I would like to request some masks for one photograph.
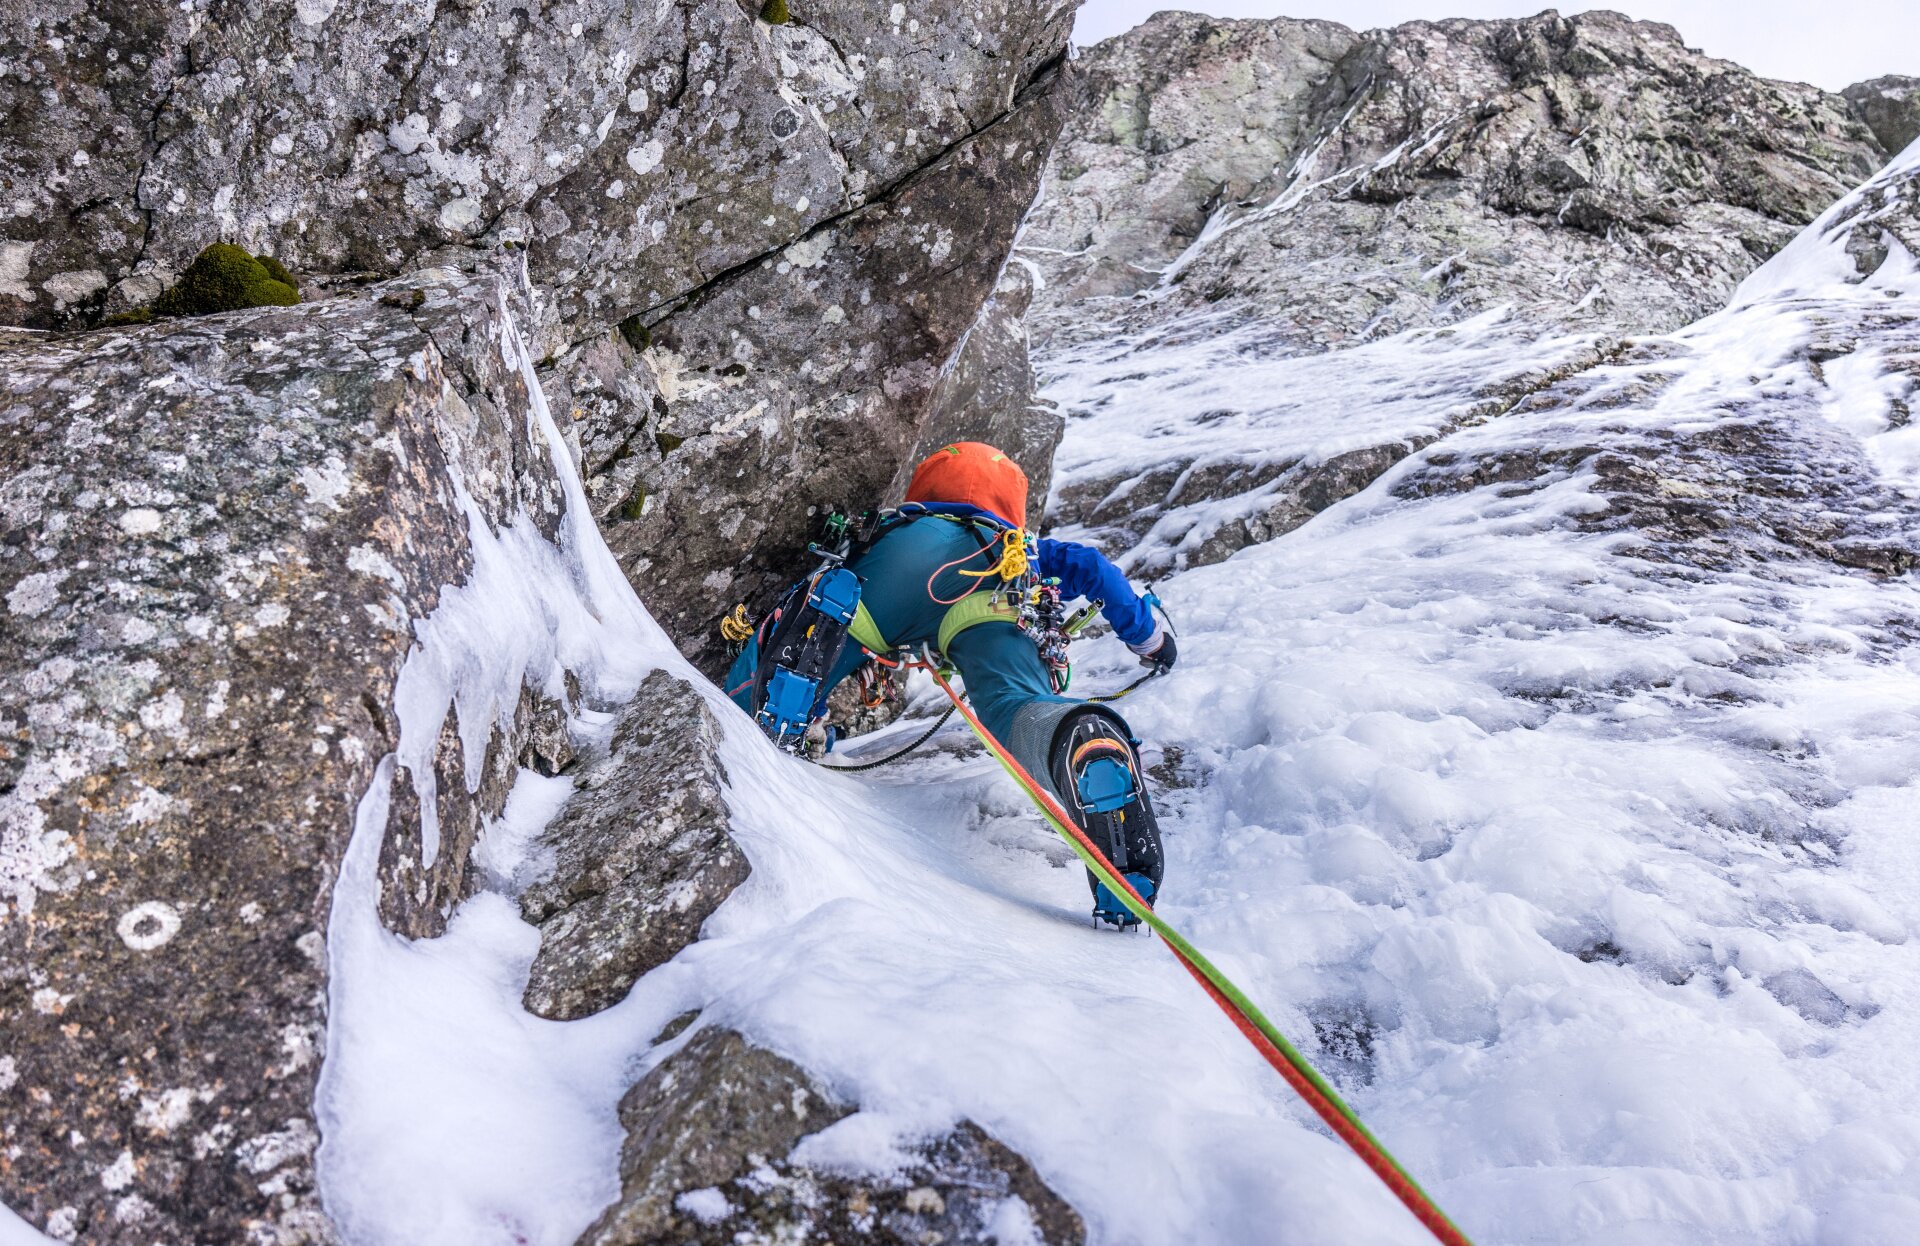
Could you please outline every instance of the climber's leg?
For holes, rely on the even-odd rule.
[[[964,679],[970,700],[983,725],[1036,780],[1046,785],[1108,859],[1149,902],[1157,895],[1165,871],[1158,830],[1133,737],[1124,720],[1111,709],[1052,694],[1050,679],[1032,643],[1011,623],[986,623],[967,630],[954,639],[948,652]],[[1138,921],[1090,873],[1097,917],[1126,927]]]

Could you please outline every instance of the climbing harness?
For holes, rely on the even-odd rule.
[[[949,681],[941,663],[926,655],[912,666],[927,671],[975,733],[1100,882],[1137,920],[1159,935],[1174,956],[1256,1050],[1354,1153],[1368,1166],[1443,1246],[1473,1246],[1469,1240],[1368,1129],[1339,1095],[1240,989],[1151,907],[1130,882],[1116,870],[1062,806],[983,725]]]
[[[1062,600],[1060,579],[1038,577],[1033,541],[1025,531],[975,507],[940,503],[907,503],[892,511],[854,513],[832,508],[818,520],[819,538],[806,547],[819,561],[803,598],[796,584],[756,626],[741,603],[720,619],[719,630],[734,656],[753,650],[745,673],[728,692],[781,748],[817,759],[833,749],[835,733],[823,723],[827,710],[825,681],[849,641],[860,646],[874,661],[859,668],[862,704],[873,709],[891,693],[881,669],[899,667],[881,657],[892,650],[859,597],[860,582],[845,566],[884,532],[906,522],[934,518],[963,525],[979,543],[977,549],[936,569],[928,578],[928,595],[946,608],[939,625],[936,646],[943,658],[956,636],[984,622],[1011,622],[1035,645],[1055,694],[1067,693],[1072,679],[1069,645],[1106,604],[1098,599],[1069,615]],[[973,582],[957,598],[941,598],[934,591],[934,580],[949,568]],[[1098,703],[1119,700],[1161,672],[1157,669],[1117,692],[1088,699]],[[1146,601],[1166,619],[1165,610],[1150,583]],[[983,570],[963,566],[984,556],[993,558]],[[856,767],[867,770],[895,759],[891,757]],[[829,591],[816,603],[814,585]],[[924,738],[895,756],[905,756]]]

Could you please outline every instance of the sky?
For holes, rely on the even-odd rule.
[[[1677,27],[1688,44],[1715,56],[1735,61],[1765,76],[1800,81],[1837,91],[1854,82],[1889,74],[1920,76],[1920,0],[1618,0],[1600,4],[1525,2],[1506,0],[1184,0],[1085,0],[1076,22],[1075,41],[1086,46],[1126,30],[1157,11],[1174,7],[1221,16],[1323,18],[1362,30],[1415,20],[1457,17],[1485,18],[1530,16],[1552,6],[1564,14],[1611,8],[1641,19],[1662,21]]]

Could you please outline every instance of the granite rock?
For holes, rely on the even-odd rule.
[[[717,760],[718,723],[693,687],[665,672],[654,672],[621,711],[606,752],[575,771],[576,792],[545,830],[542,842],[555,861],[551,874],[520,893],[521,913],[541,929],[541,946],[531,968],[524,1005],[536,1015],[567,1021],[618,1003],[641,974],[663,963],[698,936],[702,924],[749,874],[747,859],[730,837],[724,773]]]
[[[1724,304],[1737,282],[1884,160],[1886,152],[1842,98],[1803,85],[1770,81],[1687,48],[1674,28],[1599,11],[1566,18],[1551,12],[1520,20],[1417,22],[1361,35],[1326,22],[1227,20],[1166,12],[1084,56],[1080,105],[1057,150],[1023,250],[1048,276],[1034,321],[1037,333],[1089,334],[1117,322],[1136,326],[1214,305],[1273,320],[1294,350],[1327,349],[1511,306],[1533,322],[1648,331],[1674,328]],[[1093,318],[1077,308],[1087,298],[1123,299]]]
[[[11,1073],[0,1093],[0,1188],[13,1211],[94,1244],[187,1240],[322,1242],[330,1237],[313,1185],[313,1090],[323,1049],[329,901],[359,800],[398,741],[393,688],[420,619],[472,571],[472,524],[526,523],[552,537],[562,509],[560,483],[510,345],[510,310],[526,304],[513,274],[432,270],[348,297],[57,339],[29,338],[0,347],[0,600],[0,1015]],[[398,769],[379,867],[381,916],[398,934],[433,935],[473,885],[469,850],[484,821],[501,810],[515,767],[565,765],[567,689],[540,684],[500,711],[481,758],[469,757],[450,716],[425,774]],[[422,795],[437,812],[437,844],[424,838]]]
[[[1009,1224],[1030,1226],[1029,1240],[1056,1246],[1084,1243],[1086,1232],[1078,1214],[1046,1185],[1027,1162],[969,1121],[911,1147],[912,1161],[897,1172],[874,1174],[819,1168],[793,1156],[797,1145],[855,1111],[795,1064],[725,1029],[701,1029],[638,1082],[622,1100],[620,1114],[627,1133],[621,1164],[623,1194],[579,1240],[578,1246],[791,1246],[862,1241],[912,1246],[933,1242],[957,1246],[1001,1242]]]
[[[1900,153],[1920,135],[1920,77],[1889,75],[1849,86],[1842,93],[1888,154]]]

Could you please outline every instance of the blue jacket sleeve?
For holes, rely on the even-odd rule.
[[[1141,644],[1151,638],[1157,628],[1152,611],[1116,566],[1093,548],[1075,543],[1043,539],[1039,541],[1038,565],[1041,576],[1060,579],[1062,597],[1069,600],[1077,598],[1099,599],[1104,602],[1102,612],[1122,642],[1131,645]]]

